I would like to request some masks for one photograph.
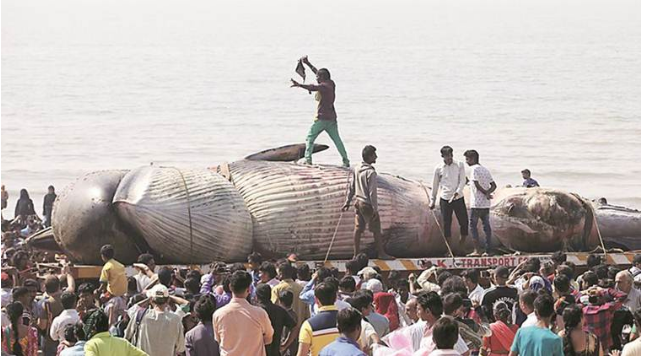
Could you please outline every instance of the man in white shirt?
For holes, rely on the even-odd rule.
[[[437,293],[424,291],[417,297],[417,313],[420,319],[418,323],[411,326],[409,333],[412,338],[414,353],[419,349],[423,350],[423,355],[427,355],[438,349],[433,338],[433,332],[436,322],[442,317],[443,311],[443,304],[441,299]],[[457,341],[452,348],[460,355],[465,355],[469,350],[467,344],[459,335]],[[423,332],[423,336],[417,348],[416,340],[419,336],[419,328]]]
[[[474,306],[480,306],[482,297],[484,293],[484,289],[479,285],[479,278],[480,274],[477,270],[473,269],[469,269],[462,273],[462,277],[468,289],[469,293],[469,298]]]
[[[139,270],[139,273],[134,276],[134,277],[137,282],[137,290],[139,293],[143,293],[145,289],[154,279],[154,273],[156,265],[154,259],[152,255],[148,253],[144,253],[139,256],[136,263],[134,265],[135,268]]]
[[[471,189],[470,204],[470,224],[471,232],[475,245],[475,252],[470,256],[489,255],[490,253],[492,232],[489,220],[489,216],[492,194],[497,187],[489,170],[479,164],[479,155],[477,151],[473,150],[467,150],[464,155],[467,164],[472,168],[469,185]],[[486,239],[484,248],[486,248],[482,255],[477,226],[480,219],[481,219]]]
[[[633,314],[640,306],[641,295],[639,290],[634,287],[634,279],[629,271],[625,270],[616,274],[615,280],[616,288],[623,293],[627,294],[627,298],[623,303]]]
[[[54,318],[50,327],[50,336],[52,340],[60,342],[65,340],[65,330],[69,325],[73,325],[80,321],[79,315],[76,309],[77,296],[72,292],[66,291],[61,294],[60,300],[64,310],[58,316]]]
[[[440,151],[443,161],[435,167],[432,190],[432,197],[430,203],[430,209],[434,210],[436,203],[437,195],[439,195],[444,237],[451,238],[451,230],[453,211],[456,216],[460,227],[460,250],[463,250],[468,234],[468,216],[463,193],[466,182],[465,168],[463,162],[453,161],[453,149],[449,146],[443,146]]]
[[[532,290],[525,290],[520,293],[519,299],[519,306],[521,310],[528,318],[522,323],[521,327],[537,326],[539,320],[534,310],[534,302],[537,297],[537,293]]]

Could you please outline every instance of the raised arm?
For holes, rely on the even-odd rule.
[[[309,62],[308,57],[309,56],[305,56],[301,59],[304,64],[305,64],[311,69],[314,74],[317,74],[318,70]]]

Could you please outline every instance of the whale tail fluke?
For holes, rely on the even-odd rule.
[[[246,160],[263,161],[278,161],[287,162],[296,161],[304,157],[305,153],[305,143],[300,144],[295,144],[283,146],[262,151],[245,157]],[[329,146],[321,144],[314,144],[313,152],[315,153],[323,151],[329,148]]]

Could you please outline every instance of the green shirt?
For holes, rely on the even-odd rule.
[[[148,356],[145,352],[134,346],[125,339],[111,336],[108,332],[101,332],[92,337],[85,345],[84,350],[86,356]]]

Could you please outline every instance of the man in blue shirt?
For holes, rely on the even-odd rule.
[[[563,340],[549,329],[551,319],[554,314],[554,300],[552,296],[548,294],[542,294],[537,297],[534,302],[534,308],[538,321],[536,325],[527,327],[523,327],[519,329],[514,339],[511,349],[510,356],[563,356]]]
[[[367,356],[360,348],[357,341],[361,333],[361,321],[363,317],[359,311],[353,308],[347,308],[338,312],[337,317],[337,325],[340,335],[335,341],[329,344],[321,350],[319,356]]]
[[[529,188],[536,187],[540,187],[537,181],[532,178],[531,177],[531,172],[529,169],[525,169],[521,171],[524,180],[523,184],[523,187]]]

